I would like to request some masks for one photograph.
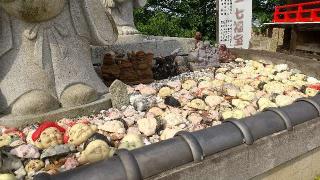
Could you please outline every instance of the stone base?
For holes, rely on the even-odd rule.
[[[220,67],[220,65],[218,64],[213,64],[215,63],[210,64],[202,65],[204,64],[196,63],[190,63],[190,70],[195,71],[201,71],[203,69],[214,69]]]
[[[62,108],[57,110],[42,114],[35,115],[17,116],[8,115],[4,116],[0,116],[0,125],[4,126],[13,127],[22,127],[36,123],[46,121],[46,120],[55,121],[65,118],[74,118],[89,115],[100,112],[100,111],[105,109],[106,110],[112,107],[110,95],[108,94],[103,96],[102,95],[101,99],[91,103],[84,105],[75,107],[67,108]]]
[[[137,51],[152,52],[154,55],[154,57],[160,57],[160,56],[164,57],[170,55],[172,51],[177,50],[175,49],[181,48],[181,53],[186,54],[195,46],[195,40],[192,38],[187,38],[167,37],[157,36],[135,35],[129,35],[125,36],[120,36],[118,40],[115,45],[109,46],[92,46],[92,60],[94,64],[101,64],[103,58],[105,53],[109,51],[112,51],[125,54],[132,51]]]

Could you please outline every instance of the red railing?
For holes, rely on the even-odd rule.
[[[296,4],[292,4],[281,6],[276,6],[275,9],[274,17],[273,22],[320,22],[320,1],[314,1],[312,2],[302,3]]]

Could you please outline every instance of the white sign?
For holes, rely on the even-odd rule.
[[[220,0],[218,5],[219,9],[218,32],[219,44],[225,44],[229,48],[239,48],[248,49],[251,37],[252,21],[252,0]]]

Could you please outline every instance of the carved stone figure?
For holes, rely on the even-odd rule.
[[[0,0],[0,112],[16,115],[23,115],[47,112],[61,107],[69,107],[76,106],[92,102],[98,99],[100,95],[107,93],[107,88],[95,73],[91,60],[90,44],[99,45],[109,45],[114,43],[117,39],[117,31],[116,26],[111,16],[105,9],[99,0]]]
[[[147,1],[145,0],[101,0],[104,5],[106,6],[108,10],[111,14],[115,21],[120,35],[128,35],[139,34],[139,32],[136,28],[134,24],[134,20],[133,13],[134,8],[144,7]]]

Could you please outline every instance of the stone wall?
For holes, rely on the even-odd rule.
[[[284,29],[280,28],[273,28],[271,31],[271,29],[266,32],[266,34],[259,34],[253,33],[252,36],[250,43],[250,49],[259,50],[264,50],[274,52],[276,52],[280,46],[281,47],[283,45],[284,31]]]

